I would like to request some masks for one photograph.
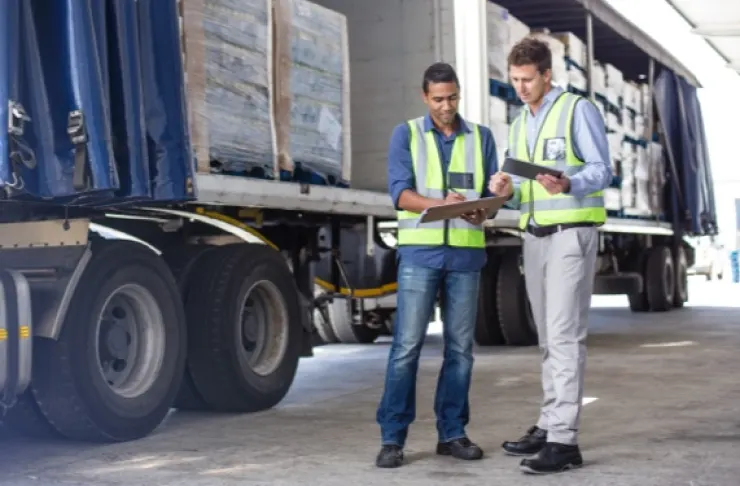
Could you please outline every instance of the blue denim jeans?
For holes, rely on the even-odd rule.
[[[473,362],[472,353],[480,272],[456,272],[401,264],[398,271],[398,299],[392,343],[389,355],[383,395],[377,411],[377,421],[380,426],[382,444],[394,444],[404,447],[408,430],[416,415],[416,380],[420,353],[434,308],[438,291],[441,298],[444,346],[443,362],[437,385],[434,407],[439,441],[446,442],[466,436],[465,428],[469,420],[469,403],[468,398]]]

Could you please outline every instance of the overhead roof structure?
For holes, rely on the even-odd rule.
[[[684,78],[692,85],[700,87],[697,77],[664,47],[633,24],[603,0],[492,0],[497,4],[507,9],[513,15],[534,29],[548,29],[552,32],[572,32],[585,41],[587,37],[586,15],[590,11],[593,17],[594,57],[599,61],[612,64],[623,72],[627,79],[637,80],[649,73],[649,58],[653,58],[658,64],[666,67]],[[719,4],[725,2],[729,3],[734,0],[682,0],[682,3],[698,3],[702,5],[707,1]]]
[[[665,0],[690,24],[694,33],[700,36],[724,59],[728,66],[740,74],[740,1],[734,0]]]

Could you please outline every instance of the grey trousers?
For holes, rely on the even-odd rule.
[[[542,375],[543,399],[538,427],[548,431],[548,441],[566,444],[577,444],[583,394],[583,384],[586,360],[587,319],[590,306],[598,244],[598,233],[596,228],[570,228],[554,235],[539,238],[526,233],[524,238],[523,255],[526,286],[539,336],[539,345],[542,352]]]

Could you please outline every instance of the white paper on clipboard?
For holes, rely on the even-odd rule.
[[[472,212],[478,209],[483,209],[489,215],[503,206],[509,198],[508,196],[501,196],[499,197],[490,197],[456,203],[439,205],[431,207],[422,212],[418,219],[417,224],[457,218],[464,214]]]

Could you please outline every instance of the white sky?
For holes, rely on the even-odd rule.
[[[691,33],[690,27],[678,13],[664,0],[607,0],[614,8],[658,42],[670,48],[671,53],[698,77],[703,87],[699,91],[714,180],[715,196],[722,241],[730,248],[737,247],[734,198],[740,198],[740,172],[737,168],[738,160],[738,133],[736,117],[740,110],[740,75],[726,67],[726,63],[702,38]],[[723,117],[730,117],[731,123],[723,122]]]

